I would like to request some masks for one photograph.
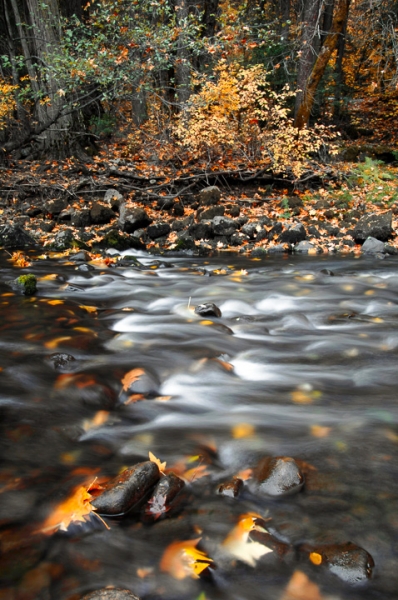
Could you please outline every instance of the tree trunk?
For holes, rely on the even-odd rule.
[[[312,70],[303,87],[303,93],[296,111],[295,120],[295,127],[302,128],[308,124],[316,90],[323,75],[333,52],[336,49],[339,38],[343,35],[345,24],[347,20],[349,8],[349,0],[337,0],[331,28],[318,55]]]
[[[177,25],[181,28],[181,32],[178,38],[177,51],[177,55],[175,63],[175,75],[177,100],[182,108],[187,101],[190,95],[190,68],[189,53],[186,46],[187,40],[183,32],[188,20],[188,5],[187,0],[177,0],[175,5],[177,17]]]

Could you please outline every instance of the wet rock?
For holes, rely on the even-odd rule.
[[[243,481],[239,478],[235,477],[230,480],[224,483],[219,486],[217,491],[220,495],[233,498],[237,498],[239,495],[243,488]]]
[[[76,363],[76,359],[72,355],[65,353],[54,353],[47,358],[47,360],[52,366],[55,370],[60,371],[69,371],[72,364]]]
[[[127,404],[132,401],[133,401],[136,396],[149,397],[156,397],[159,393],[159,381],[155,376],[146,370],[139,368],[135,368],[128,372],[124,377],[122,381],[123,385],[123,388],[119,398],[120,402]]]
[[[97,202],[93,204],[93,205],[90,211],[90,216],[92,224],[106,224],[111,222],[115,218],[115,214],[113,210],[107,206],[106,206]]]
[[[220,189],[216,186],[210,186],[201,190],[197,196],[197,200],[199,201],[202,206],[209,206],[217,204],[221,198],[221,194]]]
[[[88,252],[84,250],[82,250],[78,252],[70,255],[69,259],[74,262],[86,262],[90,260],[90,256]]]
[[[144,228],[151,224],[152,220],[144,209],[140,208],[136,208],[131,210],[127,209],[124,204],[120,206],[119,224],[119,228],[128,233],[133,233],[139,229]]]
[[[384,244],[385,243],[373,237],[368,237],[362,246],[362,253],[366,254],[370,254],[383,253],[385,252]]]
[[[90,211],[89,209],[86,209],[82,210],[75,210],[71,216],[71,225],[74,227],[82,228],[89,227],[91,224],[91,220]]]
[[[25,274],[20,276],[14,280],[14,287],[22,292],[25,296],[30,296],[34,295],[37,290],[37,280],[35,274]]]
[[[267,249],[264,247],[257,247],[252,250],[251,255],[253,257],[259,258],[264,257],[268,254]]]
[[[156,485],[150,498],[143,509],[143,514],[142,519],[147,522],[157,520],[166,516],[170,516],[175,513],[177,509],[181,506],[184,497],[181,493],[185,486],[185,482],[173,473],[163,476]]]
[[[267,251],[271,254],[284,253],[290,253],[292,250],[291,244],[286,243],[282,244],[278,244],[274,246],[270,246]]]
[[[294,252],[297,253],[306,254],[310,253],[312,254],[316,252],[318,253],[320,252],[319,248],[310,242],[306,240],[303,240],[294,246]]]
[[[212,227],[214,235],[226,236],[230,236],[239,228],[239,224],[235,221],[227,217],[219,216],[215,216],[212,221]]]
[[[398,255],[398,249],[393,246],[389,245],[390,244],[385,244],[384,248],[384,252],[389,255]]]
[[[275,497],[291,495],[299,492],[302,488],[304,484],[304,477],[298,465],[294,459],[290,457],[266,457],[260,460],[254,472],[253,488],[255,492],[269,496]]]
[[[328,269],[323,269],[319,272],[325,275],[332,276],[334,276],[334,272]]]
[[[134,594],[128,590],[119,588],[101,588],[83,596],[80,600],[140,600],[139,597]]]
[[[68,203],[65,199],[59,198],[58,199],[54,199],[47,202],[44,207],[46,212],[53,217],[59,215],[63,210],[67,208],[68,204]]]
[[[33,237],[26,232],[24,230],[21,226],[17,225],[4,225],[0,227],[0,245],[6,248],[12,248],[19,249],[27,247],[33,247],[36,243]]]
[[[195,311],[194,312],[202,317],[218,317],[218,318],[222,316],[221,311],[214,303],[204,303],[195,307]]]
[[[212,206],[212,207],[202,210],[198,209],[197,214],[197,218],[201,220],[210,220],[217,216],[223,216],[225,211],[224,207],[222,206]]]
[[[387,211],[384,213],[373,213],[365,216],[360,219],[353,230],[352,235],[357,243],[363,243],[368,237],[372,237],[382,241],[387,241],[392,234],[392,211]]]
[[[153,461],[145,461],[125,470],[108,484],[104,492],[94,499],[91,503],[99,514],[107,516],[120,516],[126,513],[143,501],[159,479],[160,475],[158,466]]]
[[[113,229],[107,232],[102,239],[97,245],[103,248],[111,248],[117,250],[126,250],[131,248],[138,249],[145,249],[145,244],[138,238],[132,235],[125,234],[121,233]]]
[[[107,190],[105,194],[103,199],[104,203],[108,204],[113,211],[118,210],[120,206],[123,201],[123,196],[118,190],[114,189],[110,188],[112,189]]]
[[[286,230],[281,233],[278,239],[280,242],[285,243],[296,244],[306,239],[306,231],[302,223],[295,223]]]
[[[159,223],[151,225],[147,227],[147,233],[148,235],[152,240],[157,239],[161,237],[166,236],[170,233],[171,229],[170,224],[168,223],[162,222],[164,223]]]
[[[255,239],[262,227],[258,222],[252,222],[246,224],[242,227],[241,231],[251,239]]]
[[[316,546],[304,545],[300,547],[300,552],[305,555],[311,563],[317,566],[326,568],[344,582],[355,585],[362,584],[372,577],[374,562],[370,554],[365,550],[348,541],[347,543],[321,546]]]

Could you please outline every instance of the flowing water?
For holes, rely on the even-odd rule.
[[[0,263],[2,324],[0,330],[0,453],[0,600],[77,599],[91,590],[110,585],[129,589],[145,600],[243,600],[295,598],[352,599],[394,599],[398,593],[398,407],[398,261],[346,257],[245,259],[229,255],[204,259],[181,257],[159,258],[137,252],[135,262],[127,258],[116,268],[104,265],[85,271],[62,259],[36,260],[28,270],[38,277],[38,293],[31,299],[13,291],[10,282],[21,272],[3,257]],[[147,460],[149,451],[186,478],[188,495],[177,514],[145,524],[136,511],[121,519],[106,519],[109,528],[90,514],[83,523],[67,523],[67,531],[46,528],[50,514],[80,486],[117,475],[122,468]],[[298,495],[275,499],[251,493],[248,479],[239,498],[230,498],[217,494],[218,485],[251,468],[264,456],[293,456],[311,476]],[[341,544],[349,541],[370,552],[375,564],[371,580],[353,586],[300,553],[301,545]],[[225,541],[243,515],[252,512],[264,518],[272,535],[292,549],[288,559],[279,559],[273,552],[245,559],[252,549],[242,546],[240,559],[226,551]],[[161,560],[171,543],[200,539],[198,547],[214,561],[197,579],[186,569],[180,577]],[[288,596],[286,589],[297,571],[304,573],[320,590],[299,596]],[[193,307],[205,302],[213,302],[222,310],[222,318],[199,317]],[[74,358],[60,363],[55,354],[64,353]]]

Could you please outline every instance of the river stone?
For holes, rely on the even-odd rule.
[[[69,371],[71,366],[74,362],[76,365],[76,360],[74,356],[66,353],[54,353],[47,358],[48,362],[52,365],[55,370],[60,371]]]
[[[217,236],[225,236],[229,237],[239,228],[239,224],[235,221],[227,217],[217,216],[212,219],[212,223],[213,233]]]
[[[198,208],[197,214],[197,218],[200,220],[210,220],[217,216],[223,216],[226,209],[222,206],[212,206],[202,211],[201,212]]]
[[[294,246],[294,252],[297,253],[305,254],[312,253],[320,251],[319,250],[315,245],[305,239]]]
[[[143,520],[146,521],[158,520],[159,519],[169,515],[171,510],[179,504],[178,497],[185,486],[185,482],[173,473],[163,476],[156,485],[150,498],[143,509]]]
[[[300,548],[301,552],[305,552],[312,563],[318,566],[322,565],[327,567],[329,571],[345,582],[353,585],[357,585],[365,582],[372,577],[374,562],[372,556],[365,550],[350,542],[342,544],[337,544],[322,546],[313,546],[305,545]]]
[[[50,200],[44,205],[46,212],[52,216],[57,216],[68,206],[68,202],[64,199],[60,198],[56,199]]]
[[[266,457],[260,460],[254,472],[254,478],[256,491],[265,495],[274,497],[291,495],[299,492],[302,488],[304,484],[304,477],[298,465],[292,457]]]
[[[296,244],[306,239],[306,231],[302,223],[295,223],[287,229],[281,233],[278,239],[280,242],[285,243]]]
[[[80,600],[140,600],[139,597],[134,594],[128,590],[119,588],[101,588],[83,596]]]
[[[362,246],[362,253],[373,254],[380,253],[384,253],[385,251],[384,242],[381,241],[373,237],[368,237]]]
[[[147,495],[159,479],[160,475],[158,465],[151,461],[146,461],[126,469],[118,476],[109,482],[105,490],[91,502],[96,511],[100,514],[106,516],[119,516],[125,514],[140,502],[144,500]]]
[[[221,192],[217,186],[210,186],[201,190],[197,196],[197,200],[199,201],[201,205],[209,206],[214,205],[218,203],[221,197]]]
[[[85,209],[81,210],[76,210],[72,213],[71,218],[71,225],[74,227],[83,228],[88,227],[91,225],[91,221],[90,210],[88,209]]]
[[[204,303],[195,307],[195,313],[203,317],[220,317],[222,316],[221,311],[214,303]]]
[[[70,229],[66,229],[59,232],[55,237],[52,246],[55,250],[61,251],[72,248],[73,246],[74,239],[72,231]]]
[[[387,241],[392,234],[392,211],[387,211],[379,214],[377,213],[372,213],[361,218],[356,225],[352,233],[352,235],[357,243],[363,243],[368,237],[372,237],[382,241]]]
[[[196,223],[192,224],[189,228],[189,235],[193,237],[194,240],[209,240],[214,237],[213,232],[212,226],[211,226],[210,222],[201,221],[200,223]]]
[[[120,205],[119,226],[120,228],[127,233],[132,233],[139,229],[147,227],[152,221],[152,220],[144,209],[140,208],[136,208],[131,210],[126,208],[125,204]]]
[[[37,277],[33,274],[25,274],[20,276],[14,280],[13,285],[16,289],[20,290],[24,295],[29,296],[34,295],[37,290]]]
[[[18,249],[27,247],[34,246],[36,243],[33,237],[23,230],[21,226],[17,225],[4,225],[0,227],[0,245],[6,248],[13,248]]]
[[[238,497],[240,493],[243,488],[243,482],[240,478],[234,477],[232,479],[220,485],[217,490],[218,494],[224,496],[234,498]]]

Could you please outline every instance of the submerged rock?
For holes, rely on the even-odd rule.
[[[101,588],[85,595],[81,600],[140,600],[139,597],[134,594],[128,590],[119,588]]]
[[[76,359],[72,355],[65,353],[54,353],[47,358],[48,362],[52,365],[55,370],[66,371],[70,370],[71,364],[76,363]]]
[[[98,496],[91,503],[99,514],[106,516],[120,516],[126,513],[146,498],[147,495],[159,479],[160,475],[158,466],[153,461],[145,461],[125,470],[113,480],[109,482],[105,490]]]
[[[15,287],[21,291],[24,295],[29,296],[33,295],[37,290],[37,280],[35,274],[28,274],[22,275],[15,279],[14,282]]]
[[[316,546],[304,545],[300,547],[300,552],[306,555],[312,564],[325,567],[332,573],[338,577],[343,581],[355,585],[360,584],[371,578],[374,566],[374,562],[372,556],[365,550],[350,542],[343,544],[337,544],[321,546]]]
[[[291,495],[299,492],[302,488],[304,484],[304,477],[298,465],[294,459],[290,457],[267,457],[260,460],[254,471],[254,483],[252,486],[256,492],[265,495],[274,497]]]
[[[222,316],[221,311],[214,303],[205,303],[195,307],[195,313],[203,317],[220,317]]]

